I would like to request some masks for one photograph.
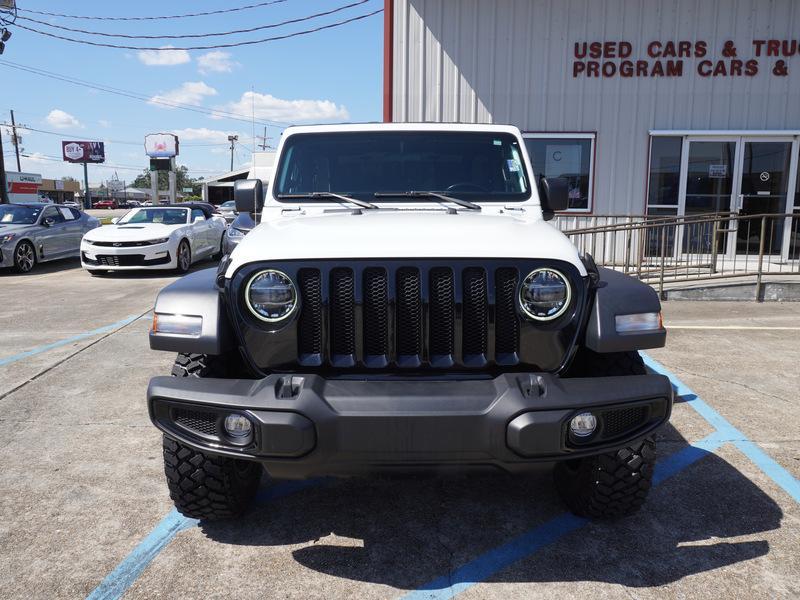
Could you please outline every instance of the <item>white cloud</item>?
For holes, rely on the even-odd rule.
[[[181,142],[194,141],[198,141],[214,143],[226,143],[228,135],[237,135],[237,132],[232,132],[203,128],[187,128],[185,129],[173,130],[173,133],[178,136]]]
[[[230,72],[241,64],[231,59],[231,53],[222,51],[212,51],[197,57],[198,70],[201,74],[214,73],[226,73]]]
[[[82,127],[81,123],[72,115],[59,109],[54,109],[46,116],[46,122],[50,125],[56,128],[63,129]]]
[[[111,122],[107,120],[103,119],[98,120],[98,122],[99,125],[104,128],[108,128],[111,126]]]
[[[329,100],[288,100],[277,98],[269,94],[261,94],[256,92],[248,91],[243,93],[239,101],[229,103],[217,109],[248,116],[255,112],[255,118],[291,123],[295,123],[303,121],[340,121],[349,119],[349,114],[346,108]]]
[[[174,103],[194,105],[200,105],[205,97],[217,95],[218,91],[201,81],[199,82],[185,82],[180,87],[152,97],[149,101],[149,103],[161,106],[165,105],[160,103]]]
[[[184,50],[143,50],[136,53],[139,61],[148,66],[173,66],[187,63],[192,60],[188,52]],[[173,48],[173,46],[164,46],[161,48]]]

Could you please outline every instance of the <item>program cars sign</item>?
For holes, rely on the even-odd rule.
[[[74,141],[63,141],[62,148],[63,160],[72,163],[104,163],[105,159],[104,142]]]
[[[179,155],[179,141],[177,136],[173,134],[158,133],[145,136],[145,150],[147,155],[151,158],[171,158]]]

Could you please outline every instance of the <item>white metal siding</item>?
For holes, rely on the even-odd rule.
[[[601,214],[640,214],[644,210],[649,129],[734,130],[800,129],[800,55],[788,59],[789,77],[776,77],[770,72],[776,58],[759,57],[759,74],[753,77],[700,77],[696,72],[697,59],[685,58],[683,77],[572,78],[573,44],[579,41],[630,41],[634,47],[632,59],[646,59],[645,48],[650,41],[705,40],[709,45],[707,60],[721,59],[724,41],[734,40],[741,60],[753,57],[752,39],[800,39],[800,3],[796,0],[395,0],[393,115],[395,121],[428,121],[510,123],[528,131],[570,131],[597,132],[594,211]]]

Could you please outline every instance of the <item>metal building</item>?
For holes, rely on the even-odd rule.
[[[525,131],[537,174],[568,177],[571,183],[571,213],[578,215],[684,215],[731,211],[747,214],[800,212],[800,189],[797,166],[800,135],[800,3],[795,0],[386,0],[385,37],[384,118],[390,121],[488,122],[513,124]],[[790,228],[786,226],[782,246],[788,248]]]

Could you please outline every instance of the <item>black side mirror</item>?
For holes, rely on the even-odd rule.
[[[42,224],[46,227],[52,227],[55,223],[55,219],[51,217],[47,217],[43,220]]]
[[[234,191],[234,198],[237,212],[256,213],[260,212],[264,204],[264,196],[262,182],[260,179],[248,179],[246,180],[239,180],[235,182]]]
[[[541,177],[539,186],[541,198],[543,216],[545,220],[551,220],[554,216],[554,212],[566,210],[569,206],[569,181],[565,178],[547,178]]]

